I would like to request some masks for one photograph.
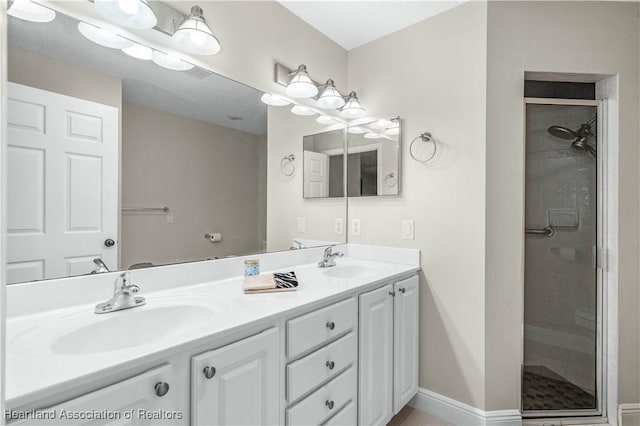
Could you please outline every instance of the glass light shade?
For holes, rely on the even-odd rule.
[[[133,46],[133,42],[122,37],[108,30],[83,22],[78,22],[78,31],[85,37],[91,41],[102,46],[115,49],[125,49]]]
[[[291,108],[291,112],[296,115],[303,116],[310,116],[318,114],[313,110],[304,106],[299,105],[295,105]]]
[[[277,95],[275,95],[266,93],[262,95],[261,100],[264,103],[268,105],[275,106],[284,106],[289,105],[292,103],[287,100]]]
[[[369,126],[373,129],[384,129],[389,127],[393,124],[391,120],[387,119],[379,119]]]
[[[185,19],[172,36],[173,43],[181,49],[189,53],[200,55],[212,55],[217,54],[220,50],[220,45],[218,41],[207,24],[204,18],[202,9],[197,6],[192,6],[190,15]]]
[[[360,104],[355,92],[351,92],[344,106],[340,112],[340,116],[350,119],[362,117],[365,115],[366,111]]]
[[[122,51],[126,54],[137,59],[146,60],[151,60],[152,58],[153,49],[143,45],[135,43],[131,47],[123,48]]]
[[[320,124],[335,124],[339,122],[336,118],[326,115],[321,115],[316,118],[316,122]]]
[[[153,50],[152,55],[152,61],[156,64],[160,66],[171,70],[180,71],[184,71],[192,69],[195,66],[180,59],[156,50]]]
[[[351,134],[362,134],[366,132],[366,130],[360,127],[356,126],[354,127],[349,127],[348,129],[348,133]]]
[[[94,0],[95,7],[100,13],[111,21],[118,24],[132,28],[143,29],[150,29],[156,26],[157,19],[153,11],[146,0]]]
[[[297,98],[310,98],[318,94],[318,89],[310,78],[304,65],[300,65],[296,71],[292,75],[289,83],[286,88],[286,92],[289,96]]]
[[[316,102],[316,106],[320,108],[327,109],[335,109],[343,107],[345,105],[345,101],[342,96],[335,87],[333,80],[329,79],[326,84],[326,86],[320,95]]]
[[[49,22],[55,19],[56,15],[55,11],[35,3],[30,0],[14,0],[10,8],[8,9],[7,14],[20,19],[40,23],[44,23]]]
[[[369,139],[380,139],[381,137],[381,135],[371,132],[369,132],[364,135],[364,138]]]

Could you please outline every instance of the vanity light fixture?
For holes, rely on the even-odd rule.
[[[356,93],[357,92],[351,91],[344,106],[340,111],[340,116],[348,119],[352,119],[362,117],[365,115],[366,111],[360,104]]]
[[[316,122],[320,124],[335,124],[339,122],[337,119],[331,116],[327,115],[321,115],[316,118]]]
[[[338,92],[332,79],[328,79],[323,90],[316,102],[316,106],[320,108],[327,109],[337,109],[342,107],[345,105],[345,101],[341,94]]]
[[[272,94],[266,93],[262,95],[261,100],[264,103],[271,106],[286,106],[291,104],[291,102],[284,98],[280,96]]]
[[[124,49],[133,46],[133,42],[118,35],[106,29],[101,28],[85,22],[78,22],[78,29],[81,34],[89,40],[102,46],[115,49]]]
[[[202,8],[196,5],[191,8],[191,12],[180,25],[171,38],[174,44],[186,52],[199,55],[212,55],[217,54],[220,50],[220,45],[217,39],[213,34],[204,17]]]
[[[348,129],[348,133],[351,134],[362,134],[367,132],[366,129],[356,126],[354,127],[349,127]]]
[[[303,116],[312,116],[317,114],[317,112],[311,109],[301,105],[295,105],[291,108],[291,112],[296,115]]]
[[[95,7],[100,13],[114,23],[132,28],[141,29],[150,29],[156,26],[157,19],[147,0],[94,0]]]
[[[309,76],[305,65],[300,65],[297,70],[293,71],[290,75],[290,79],[288,84],[286,87],[286,92],[289,96],[297,98],[310,98],[317,95],[318,89]]]
[[[122,51],[126,54],[137,59],[144,60],[151,60],[152,58],[153,49],[143,45],[137,43],[133,43],[133,45],[129,47],[123,48]]]
[[[30,0],[14,0],[8,10],[7,14],[16,18],[33,22],[42,23],[53,21],[56,16],[56,12],[53,10],[35,3]]]
[[[160,66],[171,70],[180,71],[186,71],[195,67],[193,65],[173,56],[167,54],[153,49],[152,56],[152,61],[156,64]]]

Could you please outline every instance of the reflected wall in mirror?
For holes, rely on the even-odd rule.
[[[338,129],[311,135],[306,135],[303,139],[303,194],[304,198],[327,198],[344,197],[344,163],[345,129]]]
[[[347,180],[346,184],[348,197],[376,196],[385,195],[398,195],[400,191],[400,118],[396,117],[388,120],[379,120],[354,126],[350,126],[347,130]]]
[[[255,253],[290,249],[292,240],[267,243],[267,199],[290,196],[267,192],[267,107],[259,100],[263,92],[197,67],[184,71],[174,71],[91,42],[79,32],[77,20],[58,12],[54,22],[38,23],[8,17],[8,166],[7,282],[14,283],[106,271],[100,261],[111,271]],[[296,232],[294,221],[279,226],[292,228],[288,235]],[[221,234],[221,238],[205,238],[206,234]]]

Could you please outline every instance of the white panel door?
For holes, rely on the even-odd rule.
[[[93,258],[101,258],[110,269],[117,269],[117,246],[107,247],[104,240],[117,238],[118,216],[118,112],[117,108],[9,82],[7,106],[8,136],[8,217],[7,221],[8,243],[8,283],[67,276],[88,273],[94,269]]]
[[[304,198],[319,198],[328,197],[329,193],[329,157],[327,154],[310,151],[304,151]]]
[[[275,327],[259,334],[242,340],[221,348],[192,357],[191,404],[191,423],[195,425],[274,425],[279,423],[280,386],[279,355],[279,333]]]
[[[381,288],[360,295],[359,348],[359,425],[385,425],[393,417],[393,285],[387,285]]]
[[[394,414],[398,413],[418,391],[419,359],[419,279],[417,275],[395,283],[394,288],[395,293],[394,304]]]

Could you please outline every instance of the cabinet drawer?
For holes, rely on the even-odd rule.
[[[287,366],[287,398],[290,403],[295,400],[318,385],[325,380],[337,374],[337,373],[354,364],[356,359],[357,347],[357,341],[354,331],[336,341],[314,352],[299,360],[292,363]]]
[[[291,320],[287,321],[287,355],[291,357],[295,356],[324,342],[344,332],[354,328],[357,320],[357,309],[355,299],[352,298],[312,312]]]
[[[323,426],[341,426],[346,425],[351,426],[356,425],[357,421],[356,408],[355,402],[351,400],[345,407],[340,410],[340,412],[333,417],[328,420]]]
[[[320,424],[328,418],[335,412],[348,403],[355,400],[356,392],[356,372],[355,367],[349,367],[347,370],[297,404],[286,411],[286,420],[287,425],[316,425]]]

